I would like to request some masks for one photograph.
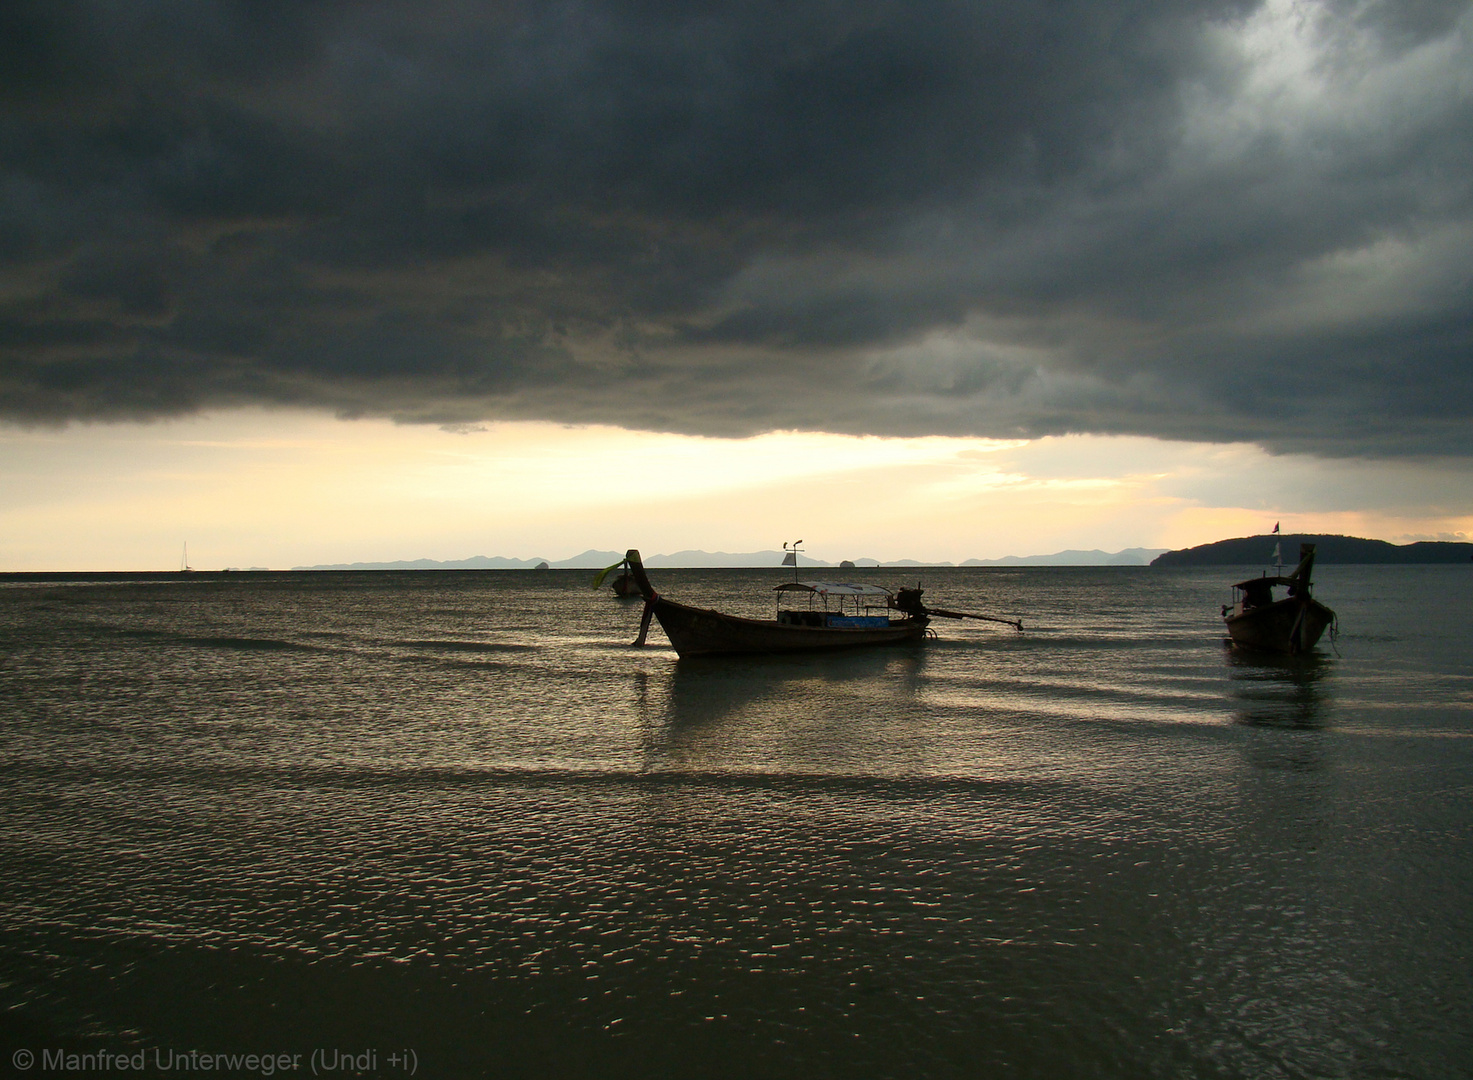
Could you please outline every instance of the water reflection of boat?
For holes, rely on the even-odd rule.
[[[649,695],[652,748],[663,752],[677,748],[720,747],[731,735],[734,720],[744,739],[765,728],[782,740],[793,736],[795,715],[802,715],[805,724],[821,727],[837,722],[864,727],[872,717],[891,723],[917,703],[920,682],[930,654],[927,649],[853,649],[833,653],[767,654],[685,659],[661,671],[659,686],[664,692]]]
[[[1305,730],[1315,730],[1324,726],[1324,685],[1333,668],[1333,660],[1316,653],[1295,657],[1274,653],[1230,650],[1228,655],[1231,696],[1236,702],[1234,721],[1245,726]]]
[[[1333,610],[1313,599],[1311,593],[1311,577],[1315,556],[1315,545],[1301,543],[1300,562],[1291,575],[1264,576],[1234,584],[1234,602],[1223,606],[1222,613],[1226,628],[1234,644],[1246,648],[1296,655],[1310,651],[1336,619]],[[1287,596],[1275,598],[1274,587],[1287,587]]]
[[[741,654],[813,652],[916,641],[926,636],[931,617],[970,618],[1007,623],[1021,630],[1021,622],[994,617],[931,609],[921,602],[922,588],[891,590],[875,585],[794,580],[777,586],[777,608],[774,620],[753,619],[685,605],[662,597],[650,584],[637,549],[629,549],[624,562],[646,601],[636,646],[644,644],[651,621],[656,618],[680,657]],[[783,607],[785,598],[807,598],[807,607]]]

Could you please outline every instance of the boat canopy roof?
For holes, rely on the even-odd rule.
[[[813,593],[825,596],[872,596],[876,597],[893,595],[891,590],[876,585],[814,581],[797,581],[784,583],[774,587],[774,591],[796,591]]]
[[[1303,584],[1300,580],[1294,577],[1278,576],[1268,576],[1264,575],[1235,584],[1234,588],[1244,590],[1255,587],[1274,586],[1289,586]]]

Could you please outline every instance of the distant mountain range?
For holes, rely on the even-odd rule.
[[[1319,564],[1384,564],[1467,563],[1473,560],[1473,542],[1418,542],[1399,546],[1379,540],[1334,535],[1266,534],[1215,542],[1186,549],[1130,548],[1112,553],[1099,550],[1066,550],[1047,555],[1013,556],[993,560],[969,559],[959,564],[902,559],[882,562],[869,556],[846,560],[857,567],[986,566],[1160,566],[1263,565],[1271,562],[1275,543],[1279,543],[1285,566],[1297,563],[1300,542],[1315,543]],[[452,570],[477,569],[532,570],[544,565],[552,569],[599,569],[623,560],[623,551],[591,549],[568,559],[556,560],[478,556],[461,560],[419,560],[300,566],[294,570]],[[645,565],[654,568],[759,568],[780,566],[785,553],[777,549],[738,553],[684,550],[671,553],[645,556]],[[840,565],[799,555],[800,567],[835,568]]]
[[[439,561],[428,559],[405,561],[297,566],[293,570],[398,570],[535,569],[543,565],[553,569],[599,569],[621,561],[625,552],[589,550],[568,559],[556,560],[478,556],[462,560]],[[992,560],[968,559],[960,566],[1037,566],[1146,565],[1167,549],[1128,548],[1118,552],[1068,550],[1049,555],[1013,556]],[[645,565],[654,568],[747,568],[778,567],[785,553],[777,550],[738,553],[684,550],[669,554],[655,554],[644,558]],[[914,560],[880,561],[869,556],[849,560],[857,567],[957,566],[950,562],[921,562]],[[800,567],[833,568],[839,565],[799,555]]]
[[[994,560],[969,559],[960,565],[964,566],[1080,566],[1123,565],[1142,566],[1150,564],[1157,557],[1165,553],[1168,549],[1150,548],[1128,548],[1112,554],[1101,550],[1066,550],[1049,555],[1011,556]]]
[[[1335,535],[1286,534],[1282,535],[1267,534],[1250,537],[1229,539],[1185,549],[1165,552],[1150,562],[1153,566],[1176,567],[1180,566],[1261,565],[1272,563],[1275,544],[1280,545],[1283,565],[1291,567],[1297,563],[1300,542],[1316,544],[1317,564],[1399,564],[1468,563],[1473,560],[1473,543],[1453,542],[1420,542],[1396,546],[1385,541]]]

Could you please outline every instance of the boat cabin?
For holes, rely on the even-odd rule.
[[[1287,599],[1310,598],[1311,576],[1315,560],[1315,545],[1303,543],[1300,550],[1300,562],[1290,575],[1285,576],[1280,573],[1271,576],[1265,572],[1262,576],[1237,583],[1232,586],[1232,603],[1223,606],[1222,613],[1225,618],[1236,618],[1256,609],[1267,607],[1281,601],[1274,596],[1273,589],[1277,586],[1287,587]]]
[[[1298,576],[1265,576],[1247,580],[1233,585],[1232,603],[1223,606],[1222,612],[1225,617],[1235,617],[1257,609],[1267,607],[1284,599],[1274,596],[1274,587],[1288,587],[1287,597],[1291,599],[1303,593],[1307,596],[1307,583]]]
[[[884,628],[890,625],[890,611],[894,606],[894,594],[889,590],[876,585],[812,581],[793,581],[777,585],[777,623],[782,624],[841,629]]]

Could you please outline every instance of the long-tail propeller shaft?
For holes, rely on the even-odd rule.
[[[973,619],[994,622],[1012,626],[1019,631],[1023,630],[1022,620],[1015,620],[999,617],[970,613],[963,613],[942,609],[927,608],[928,615],[957,619]]]
[[[930,608],[921,601],[921,595],[924,590],[919,587],[912,589],[900,589],[893,604],[897,609],[916,616],[928,617],[932,616],[957,619],[972,619],[995,622],[1013,626],[1018,632],[1023,630],[1022,621],[993,616],[970,613],[964,613],[943,609]]]

